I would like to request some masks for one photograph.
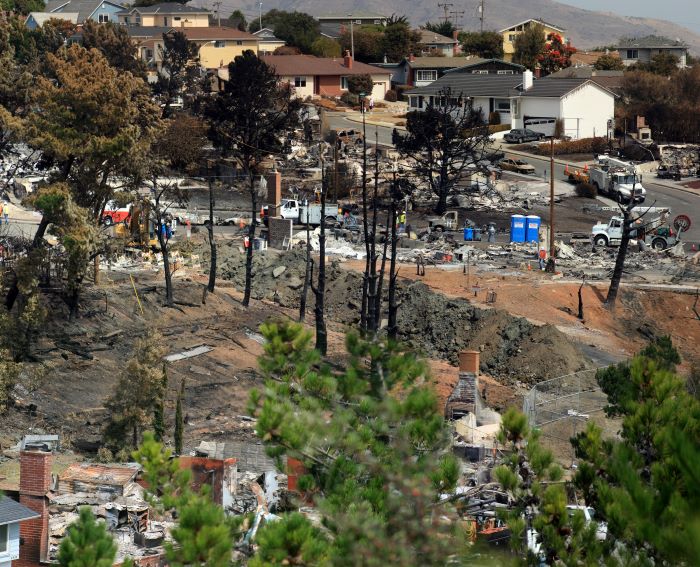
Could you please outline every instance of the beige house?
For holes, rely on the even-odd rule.
[[[188,40],[200,46],[199,53],[201,65],[208,69],[216,69],[228,65],[236,56],[241,55],[247,50],[252,50],[257,54],[259,50],[259,38],[247,32],[241,31],[235,28],[219,27],[199,28],[193,27],[182,30]]]
[[[529,19],[499,31],[503,37],[504,60],[509,62],[512,61],[515,50],[515,39],[524,31],[538,24],[544,26],[544,34],[545,38],[551,33],[556,33],[562,36],[563,42],[566,43],[566,39],[564,36],[565,29],[546,22],[539,19]]]
[[[276,49],[286,45],[285,41],[278,38],[274,35],[274,31],[269,28],[263,28],[253,33],[259,40],[259,55],[272,55]]]
[[[206,9],[175,3],[161,3],[145,7],[135,7],[124,10],[117,14],[120,24],[129,26],[152,27],[171,27],[175,28],[186,27],[197,27],[204,28],[209,27],[209,20],[210,12]]]

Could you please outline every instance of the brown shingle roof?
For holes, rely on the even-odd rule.
[[[592,65],[602,56],[606,54],[604,51],[593,51],[587,52],[579,51],[571,56],[571,62],[572,66],[585,65]],[[614,57],[619,58],[619,51],[610,51],[609,54]]]
[[[308,55],[291,55],[287,56],[277,55],[267,55],[262,57],[262,60],[275,69],[277,75],[281,77],[288,76],[339,76],[363,74],[376,74],[389,75],[390,73],[384,69],[359,62],[353,60],[351,69],[345,66],[343,58],[321,58]]]
[[[185,27],[183,28],[173,28],[173,31],[180,31],[184,33],[188,40],[194,41],[229,40],[251,40],[258,41],[257,37],[247,32],[239,30],[235,28],[221,27]]]
[[[84,484],[95,486],[95,485],[124,486],[133,480],[138,472],[137,468],[127,466],[75,463],[63,472],[59,477],[59,487],[58,492],[62,494],[76,492],[75,487]]]
[[[419,29],[418,31],[421,35],[420,42],[426,44],[455,44],[458,42],[453,39],[426,29]]]

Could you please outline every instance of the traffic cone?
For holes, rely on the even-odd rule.
[[[569,172],[569,168],[568,164],[566,164],[564,172],[566,177],[569,177],[570,173]]]
[[[589,165],[585,164],[583,170],[584,173],[587,173],[588,171],[588,166]]]

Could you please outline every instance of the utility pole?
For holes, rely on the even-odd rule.
[[[461,20],[465,14],[465,12],[463,11],[450,11],[449,14],[451,15],[453,23],[456,28],[461,28],[461,23],[460,25]]]
[[[554,214],[554,140],[553,136],[550,141],[550,220],[549,235],[550,245],[550,258],[547,266],[547,270],[553,273],[555,270],[555,253],[554,230],[554,222],[555,224]]]
[[[220,7],[222,3],[221,1],[212,2],[215,9],[215,12],[217,16],[218,23],[218,27],[221,27]]]
[[[353,16],[354,15],[350,14],[348,16],[350,19],[351,44],[351,55],[353,62],[354,60],[354,37],[353,20]]]
[[[259,29],[262,29],[262,6],[263,4],[261,0],[259,3]]]
[[[480,30],[483,34],[484,28],[484,24],[485,4],[485,0],[481,0],[481,3],[479,7]]]
[[[443,9],[444,11],[443,21],[448,22],[446,21],[450,21],[449,15],[449,9],[453,7],[455,5],[452,3],[437,3],[438,7]]]

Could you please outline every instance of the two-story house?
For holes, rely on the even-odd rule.
[[[666,53],[675,56],[678,60],[678,68],[686,68],[687,62],[688,46],[683,42],[679,40],[674,40],[661,36],[650,35],[642,38],[624,38],[620,40],[617,49],[624,65],[629,66],[639,63],[649,64],[653,57],[661,53]]]
[[[258,47],[258,51],[260,55],[266,55],[273,54],[276,49],[280,47],[284,47],[286,45],[285,41],[276,37],[273,30],[269,28],[263,28],[253,33],[253,35],[257,37],[259,42]]]
[[[0,496],[0,567],[11,567],[13,560],[19,559],[20,553],[20,523],[26,521],[40,518],[40,514],[32,510],[5,496]]]
[[[173,2],[145,6],[133,7],[117,13],[119,24],[146,27],[171,27],[175,28],[186,27],[209,27],[209,20],[210,12],[206,9]]]
[[[77,23],[80,24],[87,20],[92,20],[101,23],[112,22],[116,23],[118,20],[117,14],[125,9],[122,4],[109,0],[48,0],[44,12],[55,14],[78,14]]]
[[[503,43],[504,59],[511,62],[515,51],[515,41],[518,35],[536,25],[539,24],[544,28],[544,37],[546,38],[549,34],[554,33],[560,34],[565,44],[566,42],[564,35],[565,29],[561,27],[546,22],[540,19],[529,19],[498,31],[503,37]]]

